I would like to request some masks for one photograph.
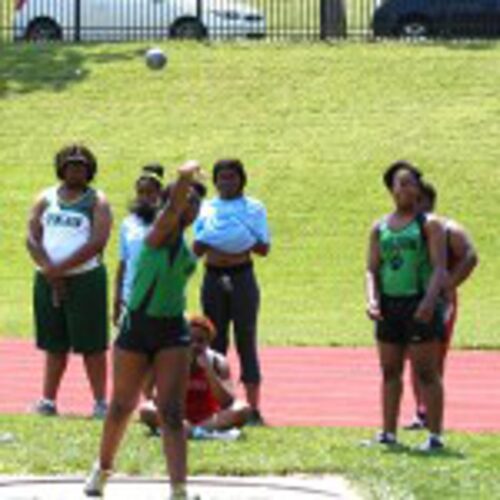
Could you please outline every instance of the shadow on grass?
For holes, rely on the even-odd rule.
[[[136,51],[123,52],[97,53],[91,53],[87,50],[88,46],[83,46],[56,44],[6,44],[0,46],[0,99],[17,94],[26,94],[46,90],[61,92],[72,86],[84,82],[89,76],[91,71],[88,67],[88,63],[108,64],[135,59],[137,55]]]
[[[417,448],[402,444],[398,444],[393,446],[389,446],[384,449],[384,452],[388,454],[400,455],[404,455],[427,460],[438,459],[449,459],[462,460],[466,458],[466,455],[458,450],[447,447],[439,450],[427,451],[422,451]]]

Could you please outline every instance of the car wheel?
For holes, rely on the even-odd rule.
[[[27,29],[26,34],[26,40],[35,42],[42,41],[48,41],[61,40],[62,36],[62,32],[60,27],[53,20],[49,19],[36,19],[31,23]]]
[[[422,38],[420,39],[429,37],[431,33],[430,26],[428,21],[424,19],[415,18],[413,19],[408,19],[401,22],[399,28],[398,36],[415,39]]]
[[[207,36],[206,28],[199,21],[195,19],[184,19],[176,22],[172,27],[170,31],[170,35],[172,38],[183,39],[201,39]]]

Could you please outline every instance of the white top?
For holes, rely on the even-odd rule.
[[[91,235],[93,210],[96,200],[96,191],[90,188],[77,200],[73,202],[66,202],[61,200],[58,195],[59,185],[46,190],[44,194],[46,205],[41,217],[41,222],[43,229],[42,245],[51,261],[57,264],[67,259],[89,241]],[[65,274],[70,275],[79,274],[94,269],[100,265],[100,256],[95,256],[82,264],[70,270]]]
[[[253,198],[242,196],[235,199],[225,200],[218,197],[203,202],[199,215],[194,224],[194,240],[203,243],[223,252],[233,254],[248,251],[257,243],[269,244],[270,238],[265,207],[261,202]]]
[[[151,226],[145,223],[141,218],[134,214],[130,214],[123,221],[120,227],[119,242],[119,253],[120,259],[124,264],[124,272],[121,290],[121,299],[126,302],[130,295],[133,280],[135,274],[137,261],[143,244],[144,239]]]

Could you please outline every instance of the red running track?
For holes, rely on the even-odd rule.
[[[379,392],[380,379],[375,349],[369,348],[289,348],[274,347],[261,349],[264,379],[263,388],[263,413],[271,426],[330,426],[351,427],[378,426],[380,421]],[[446,378],[446,399],[445,428],[467,431],[500,431],[500,385],[498,381],[500,366],[500,352],[452,351],[449,355]],[[43,356],[28,341],[16,340],[0,340],[0,413],[26,413],[40,394]],[[58,405],[62,414],[90,414],[92,403],[82,367],[81,358],[73,356],[62,384]],[[405,422],[411,418],[413,407],[407,380],[401,420]],[[233,374],[238,375],[237,363],[232,352],[230,358]]]

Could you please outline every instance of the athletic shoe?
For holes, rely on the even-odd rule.
[[[408,425],[404,427],[407,430],[420,430],[426,428],[427,428],[427,417],[426,412],[418,410],[417,410],[412,421]]]
[[[436,435],[430,435],[426,441],[421,445],[418,448],[419,451],[426,452],[432,452],[442,450],[444,447],[444,443],[441,437]]]
[[[8,433],[4,433],[0,434],[0,444],[4,444],[11,443],[15,441],[15,438],[13,434],[9,432]]]
[[[200,426],[196,426],[191,429],[190,438],[194,440],[212,440],[229,441],[233,441],[239,439],[241,435],[241,431],[235,428],[224,430],[211,430]]]
[[[41,398],[34,404],[33,408],[33,412],[39,415],[44,416],[57,416],[58,414],[56,406],[54,402],[46,399],[45,398]]]
[[[172,489],[170,495],[169,500],[201,500],[201,497],[198,495],[189,495],[186,487],[183,483],[182,485],[175,486],[173,490]]]
[[[92,414],[92,418],[101,420],[105,419],[108,409],[108,405],[106,401],[104,400],[99,400],[94,403],[93,411]]]
[[[112,473],[110,470],[102,470],[98,462],[95,462],[90,473],[87,478],[85,484],[84,488],[84,492],[86,496],[97,497],[102,497],[104,492],[104,488],[108,480]]]
[[[266,424],[259,410],[257,409],[253,409],[245,425],[258,427],[261,426],[265,426]]]
[[[413,419],[409,424],[404,427],[405,430],[422,430],[427,428],[427,421],[425,413],[417,412]]]
[[[378,445],[393,446],[398,444],[396,437],[393,433],[386,432],[380,431],[382,432],[377,433],[375,437],[370,440],[365,440],[361,442],[361,446],[370,447]]]

